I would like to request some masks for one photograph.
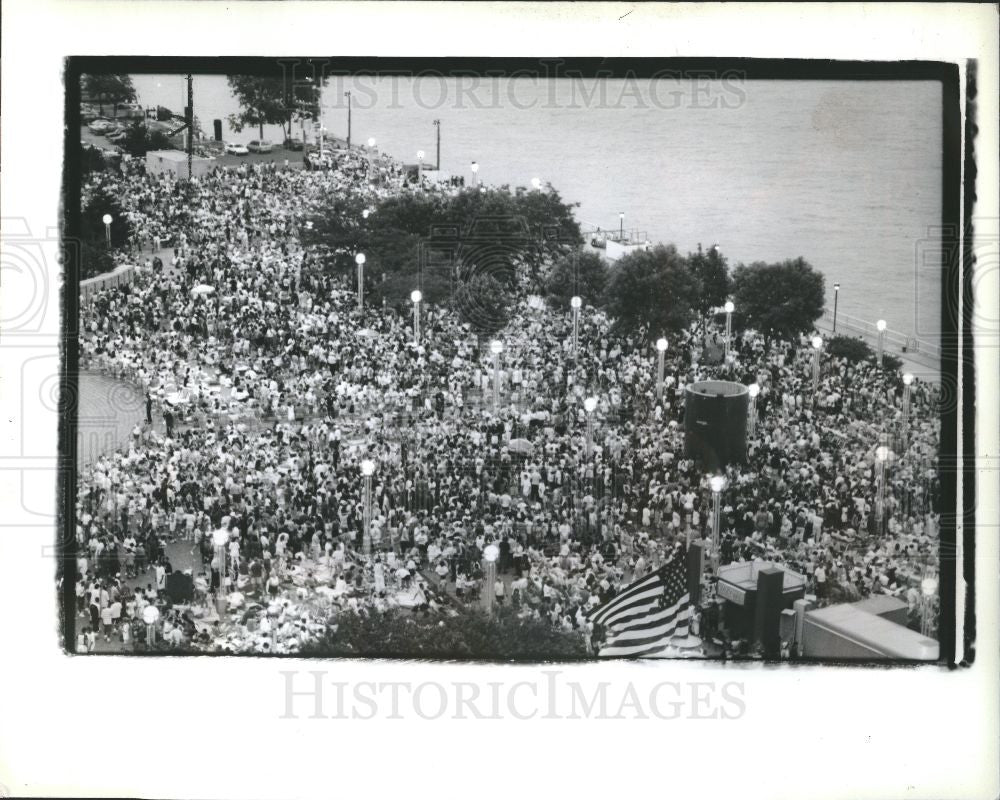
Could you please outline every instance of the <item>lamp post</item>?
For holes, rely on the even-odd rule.
[[[596,409],[598,402],[595,397],[591,396],[584,399],[584,406],[586,414],[586,456],[588,459],[591,457],[593,448],[593,413]]]
[[[757,397],[760,391],[760,387],[758,383],[753,383],[748,386],[749,404],[749,436],[751,439],[755,438],[757,416],[756,409]]]
[[[656,347],[658,354],[656,392],[658,398],[662,399],[664,388],[665,354],[668,348],[668,342],[666,338],[662,337],[656,341]]]
[[[902,411],[902,440],[905,448],[907,443],[910,411],[910,400],[911,386],[914,376],[910,373],[905,373],[902,378],[903,382]]]
[[[324,157],[325,134],[328,130],[320,124],[318,128],[317,136],[318,140],[319,154],[321,161]]]
[[[375,463],[369,459],[363,459],[360,465],[360,469],[363,477],[363,538],[362,542],[364,555],[368,555],[371,551],[371,529],[372,507],[372,476],[375,470]]]
[[[160,613],[157,607],[152,605],[147,605],[143,610],[143,620],[146,625],[146,642],[147,648],[151,648],[155,644],[156,636],[156,624],[160,616]]]
[[[876,324],[877,332],[878,330],[877,355],[877,365],[880,370],[883,364],[884,343],[887,324],[884,319],[879,319]]]
[[[423,150],[417,150],[418,168],[418,187],[422,182],[422,164],[425,154]]]
[[[105,228],[107,249],[111,250],[111,224],[114,218],[109,214],[105,214],[102,218]]]
[[[471,164],[471,170],[473,174],[473,187],[478,186],[478,176],[479,166],[477,162],[473,161]]]
[[[934,627],[932,618],[933,600],[937,592],[938,586],[938,580],[932,576],[927,576],[921,582],[921,596],[922,601],[921,606],[921,634],[925,636],[931,636]]]
[[[359,312],[363,312],[364,296],[364,291],[363,287],[364,281],[364,265],[366,261],[366,257],[364,253],[358,253],[355,258],[357,267],[358,301],[358,308]]]
[[[886,522],[885,506],[886,490],[887,462],[892,454],[888,446],[881,444],[876,449],[875,453],[877,468],[876,483],[877,481],[876,506],[875,510],[878,534],[883,535]]]
[[[378,178],[374,173],[374,153],[376,144],[376,140],[374,137],[370,137],[367,142],[368,148],[369,181],[374,181]]]
[[[418,289],[416,289],[411,292],[410,298],[414,305],[414,317],[413,321],[414,339],[415,343],[419,343],[420,339],[420,303],[422,299],[422,292]]]
[[[500,553],[498,547],[492,543],[484,547],[482,567],[483,565],[485,588],[485,606],[488,614],[493,613],[495,598],[495,585],[497,570],[497,562]]]
[[[734,305],[732,301],[727,301],[724,306],[726,314],[725,352],[725,357],[727,361],[730,353],[731,323],[731,317],[734,310]]]
[[[820,373],[820,356],[823,344],[822,336],[817,335],[812,338],[811,342],[813,349],[812,382],[812,395],[813,403],[815,405]]]
[[[625,214],[623,211],[619,213],[620,225],[620,236],[619,241],[624,242],[623,230],[624,218]]]
[[[441,142],[440,119],[434,119],[433,123],[436,129],[436,157],[435,170],[440,171],[441,167]]]
[[[504,349],[502,341],[498,340],[492,340],[490,344],[490,350],[493,355],[494,367],[493,390],[493,404],[495,413],[499,413],[500,403],[500,356]]]
[[[709,481],[713,496],[711,555],[712,572],[717,576],[720,559],[720,546],[719,542],[720,534],[721,494],[727,483],[725,476],[721,475],[714,475]]]
[[[839,282],[834,283],[834,304],[833,325],[832,327],[833,333],[836,333],[837,316],[837,312],[840,286]]]
[[[225,586],[227,570],[227,558],[226,549],[229,539],[229,534],[226,529],[221,527],[213,532],[213,542],[216,547],[218,563],[219,563],[219,585],[216,594],[216,602],[218,615],[221,621],[221,619],[226,610],[226,597]]]
[[[533,177],[531,180],[532,187],[536,190],[540,190],[541,186],[541,180],[537,177]]]
[[[345,91],[344,95],[347,98],[348,106],[347,135],[346,140],[348,152],[350,150],[351,146],[352,116],[352,96],[351,91]]]
[[[573,334],[573,355],[575,360],[578,353],[578,334],[579,312],[582,305],[582,299],[578,296],[573,296],[570,301],[572,312]]]

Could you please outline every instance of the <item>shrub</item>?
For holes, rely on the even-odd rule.
[[[874,354],[872,349],[862,338],[855,338],[842,335],[835,335],[827,342],[826,349],[828,355],[839,358],[844,358],[853,363],[859,362],[871,358]]]

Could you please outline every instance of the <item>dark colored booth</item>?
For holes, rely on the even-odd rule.
[[[698,382],[688,385],[685,390],[685,456],[696,461],[703,472],[716,472],[731,464],[746,464],[749,393],[746,386],[736,382],[711,380]]]

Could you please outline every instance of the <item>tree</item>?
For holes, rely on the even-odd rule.
[[[100,115],[104,114],[104,104],[109,103],[113,105],[113,114],[116,118],[118,106],[122,103],[135,101],[136,95],[130,76],[122,74],[84,74],[82,78],[83,90],[90,100],[97,100],[100,108]]]
[[[692,270],[701,283],[701,291],[699,296],[698,311],[704,318],[710,310],[723,305],[730,296],[731,286],[727,262],[716,244],[705,253],[699,245],[698,253],[688,254],[688,260]]]
[[[141,158],[145,156],[148,151],[168,149],[171,147],[169,135],[159,130],[150,130],[143,122],[136,122],[127,127],[125,139],[121,143],[123,150],[134,157]]]
[[[739,265],[733,274],[733,293],[739,317],[745,324],[769,336],[776,335],[786,339],[811,330],[824,309],[825,283],[823,275],[812,268],[803,258],[772,264],[757,262],[749,266]]]
[[[827,355],[837,358],[843,358],[853,363],[867,360],[873,356],[873,349],[860,338],[850,337],[842,335],[837,335],[830,338],[825,347]]]
[[[295,81],[277,78],[231,75],[226,77],[230,88],[240,105],[241,111],[228,117],[230,125],[238,132],[249,126],[258,126],[260,139],[264,138],[264,124],[280,125],[285,137],[290,136],[293,120],[318,118],[320,94],[324,81]]]
[[[453,196],[407,192],[382,200],[365,220],[363,214],[367,201],[358,196],[332,192],[318,202],[319,212],[313,217],[313,228],[306,238],[307,243],[324,246],[344,263],[360,250],[366,254],[366,276],[403,276],[401,281],[392,280],[393,292],[408,285],[407,293],[435,273],[440,286],[463,285],[476,276],[490,275],[504,289],[516,293],[522,278],[538,280],[542,266],[580,246],[579,226],[572,217],[572,207],[563,203],[554,192],[546,192],[544,200],[504,189],[468,190]],[[465,299],[471,299],[467,289]]]
[[[576,249],[572,254],[562,257],[554,263],[547,276],[545,283],[548,302],[555,308],[565,310],[569,308],[570,300],[574,295],[580,296],[584,304],[596,306],[602,303],[610,276],[608,266],[602,257],[595,253]]]
[[[690,324],[699,302],[700,282],[683,256],[679,254],[674,245],[658,245],[650,250],[635,251],[619,259],[607,290],[606,303],[609,313],[616,318],[615,327],[623,333],[636,332],[644,328],[646,339],[656,338],[666,332],[684,329]]]
[[[522,619],[513,608],[500,607],[491,616],[478,609],[462,608],[453,615],[431,614],[422,616],[394,609],[383,612],[353,612],[340,615],[337,621],[337,630],[302,648],[301,655],[330,657],[357,656],[392,658],[477,659],[496,661],[515,661],[578,660],[588,658],[583,636],[576,632],[564,632],[546,620]]]
[[[464,321],[468,323],[477,334],[488,335],[495,333],[505,327],[509,320],[512,306],[514,301],[510,293],[491,273],[474,273],[460,283],[454,298],[455,309]]]

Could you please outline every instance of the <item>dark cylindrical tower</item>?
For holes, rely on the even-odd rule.
[[[689,384],[685,390],[685,456],[696,460],[703,472],[714,472],[730,464],[742,464],[746,462],[746,447],[749,396],[747,387],[739,383],[728,381],[709,380]]]

